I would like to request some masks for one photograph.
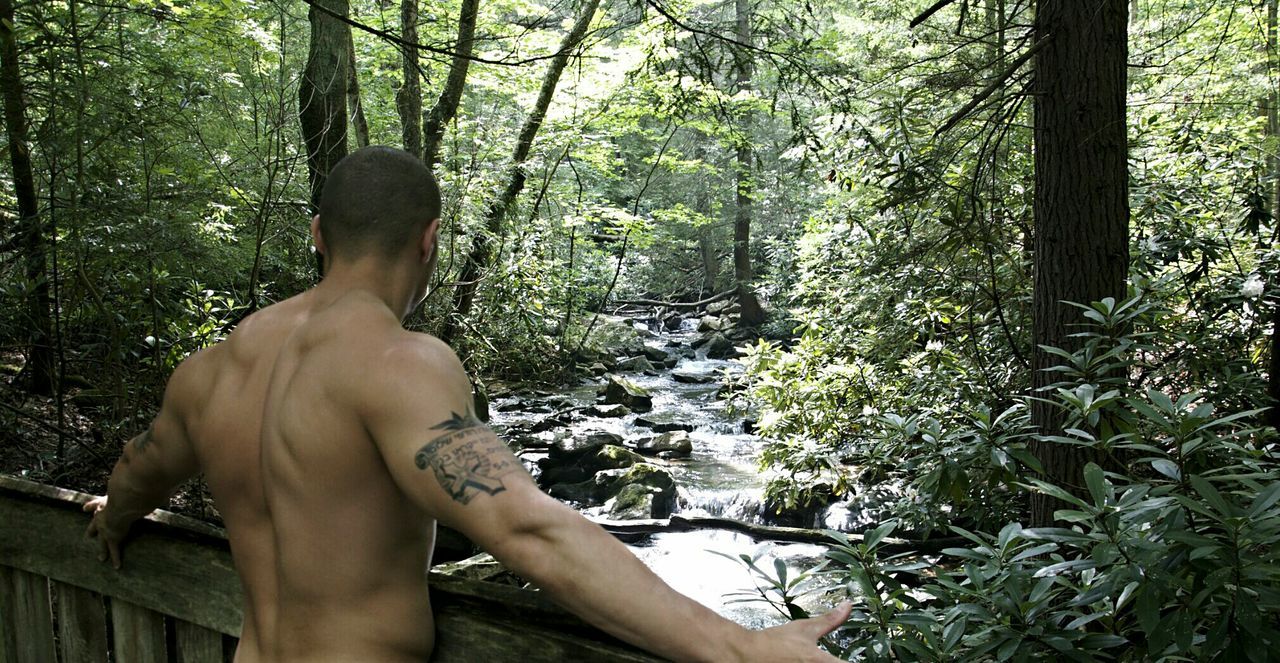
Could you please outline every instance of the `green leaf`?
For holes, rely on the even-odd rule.
[[[1101,506],[1106,503],[1106,495],[1103,471],[1097,464],[1091,462],[1086,465],[1083,473],[1088,489],[1093,500],[1096,505]]]
[[[1176,481],[1181,479],[1181,470],[1177,464],[1167,459],[1156,459],[1151,461],[1151,466],[1158,472]]]

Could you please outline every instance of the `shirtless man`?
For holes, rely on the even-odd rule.
[[[424,572],[429,567],[436,522],[455,528],[583,619],[627,641],[671,659],[706,661],[833,661],[814,642],[847,619],[848,605],[816,618],[751,632],[672,590],[613,537],[537,488],[517,458],[472,414],[469,381],[456,356],[439,339],[403,330],[402,320],[423,300],[435,265],[440,197],[428,170],[415,157],[391,148],[369,147],[340,161],[327,180],[313,237],[326,262],[326,279],[309,291],[252,315],[224,343],[190,358],[174,372],[153,428],[129,444],[109,483],[108,499],[94,501],[90,533],[102,540],[104,555],[119,565],[119,543],[133,520],[161,504],[179,482],[202,468],[225,520],[246,597],[244,635],[236,658],[243,661],[424,661],[432,651],[435,635]]]

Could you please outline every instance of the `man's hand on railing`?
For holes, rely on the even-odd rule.
[[[86,531],[86,536],[99,542],[100,548],[98,559],[103,562],[110,560],[113,567],[118,570],[122,566],[120,548],[128,528],[122,531],[111,526],[104,513],[108,499],[105,495],[92,499],[84,505],[83,510],[94,515]]]

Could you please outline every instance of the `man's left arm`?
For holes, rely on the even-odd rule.
[[[116,569],[121,567],[120,547],[133,522],[167,503],[172,494],[180,485],[198,472],[199,466],[186,430],[182,414],[185,388],[192,368],[184,364],[175,371],[167,387],[161,409],[147,430],[127,443],[109,478],[107,495],[93,499],[85,505],[84,510],[94,514],[86,535],[98,540],[101,547],[99,559],[106,562],[108,558]]]

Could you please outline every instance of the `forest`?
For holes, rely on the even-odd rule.
[[[707,446],[711,434],[640,416],[677,386],[732,421],[731,441],[759,491],[698,513],[823,531],[824,554],[800,564],[730,553],[751,588],[746,597],[792,619],[849,597],[854,615],[824,646],[846,660],[1278,661],[1280,648],[1280,20],[1273,0],[0,0],[0,298],[0,472],[100,494],[122,444],[154,417],[168,376],[184,358],[225,338],[247,315],[313,286],[322,278],[308,227],[330,167],[364,145],[394,145],[420,157],[437,175],[444,198],[439,266],[428,299],[405,326],[440,337],[458,353],[474,385],[476,402],[556,497],[618,517],[662,518],[696,510],[679,470],[682,455],[721,463],[731,452]],[[644,461],[639,485],[586,495],[580,481]],[[179,494],[174,509],[217,520],[198,483]]]

